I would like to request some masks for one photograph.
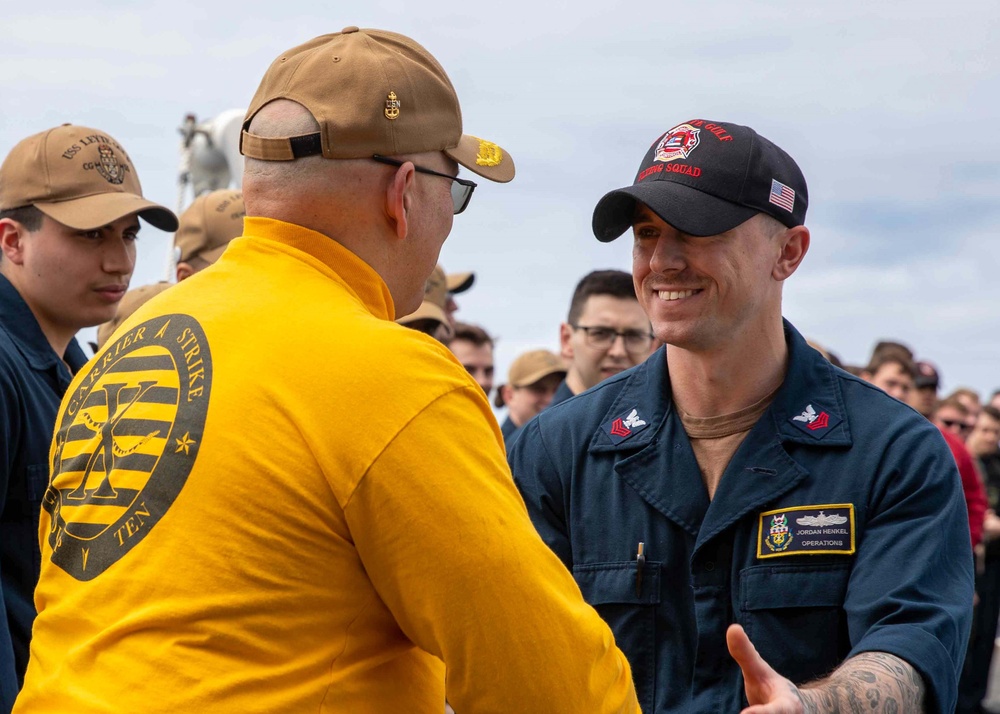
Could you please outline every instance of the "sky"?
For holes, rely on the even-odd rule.
[[[3,11],[4,47],[0,54],[0,156],[24,137],[67,121],[103,129],[129,150],[148,198],[178,209],[179,126],[189,112],[204,120],[247,105],[267,67],[280,53],[311,38],[352,25],[400,31],[427,47],[448,71],[462,104],[465,131],[501,144],[514,158],[518,176],[507,186],[481,181],[468,210],[457,218],[440,260],[448,272],[475,271],[477,284],[459,297],[459,319],[482,325],[497,338],[498,384],[515,356],[530,348],[558,348],[558,330],[577,280],[592,269],[631,268],[629,239],[599,244],[590,229],[593,208],[604,192],[630,184],[649,143],[677,123],[696,118],[749,125],[793,155],[808,180],[811,247],[803,265],[784,285],[784,314],[804,333],[852,364],[864,364],[878,339],[898,339],[941,368],[944,392],[967,384],[987,397],[1000,385],[1000,97],[1000,5],[993,0],[906,0],[634,2],[385,2],[381,0],[321,2],[53,2],[8,4]],[[166,278],[172,237],[147,225],[142,232],[133,288]]]

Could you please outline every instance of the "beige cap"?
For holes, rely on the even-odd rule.
[[[111,320],[100,325],[97,332],[97,344],[98,348],[102,347],[118,327],[142,305],[156,295],[164,291],[172,285],[167,282],[160,282],[144,286],[130,290],[123,296],[117,308],[116,316]]]
[[[166,208],[143,198],[140,182],[131,160],[120,144],[107,134],[98,130],[69,124],[64,124],[24,139],[12,149],[0,167],[0,211],[33,205],[54,220],[77,230],[88,230],[101,227],[135,212],[152,225],[164,231],[175,231],[178,224],[176,216]]]
[[[452,337],[453,331],[445,309],[448,293],[446,274],[440,265],[436,265],[431,275],[425,283],[425,292],[423,301],[416,311],[397,320],[399,324],[406,325],[419,320],[426,319],[434,320],[444,325],[447,330],[446,340]]]
[[[508,372],[508,384],[517,388],[529,386],[550,375],[558,374],[564,377],[568,371],[563,359],[557,354],[548,350],[539,349],[522,353],[512,363]],[[495,403],[497,407],[505,406],[501,391],[498,387]]]
[[[449,293],[461,293],[466,291],[473,286],[475,279],[475,272],[462,272],[447,275],[447,288]]]
[[[323,35],[285,52],[271,64],[247,110],[239,149],[245,156],[265,160],[290,160],[319,153],[326,158],[354,159],[441,151],[469,170],[492,181],[509,182],[515,174],[513,159],[498,145],[463,133],[461,113],[456,93],[444,69],[428,51],[410,38],[388,31],[347,27],[339,33]],[[250,121],[265,104],[277,99],[289,99],[306,107],[320,125],[320,133],[286,138],[265,138],[248,133]]]
[[[223,253],[230,240],[242,234],[245,209],[241,191],[228,189],[223,189],[199,195],[180,216],[178,228],[174,240],[175,247],[180,248],[179,262],[185,262],[196,256],[210,263],[214,263]]]
[[[541,379],[550,375],[559,373],[565,375],[568,370],[561,357],[555,353],[548,350],[540,349],[526,352],[517,357],[510,366],[508,374],[508,383],[515,387],[524,387],[535,383]]]

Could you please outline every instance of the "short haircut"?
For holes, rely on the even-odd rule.
[[[959,398],[964,396],[970,398],[978,404],[980,400],[978,393],[974,390],[968,387],[958,387],[951,392],[948,396],[948,398],[954,397]]]
[[[908,346],[900,342],[886,340],[882,340],[877,343],[873,349],[871,360],[872,361],[880,354],[885,351],[892,352],[900,352],[904,353],[910,362],[914,362],[914,353]]]
[[[632,277],[629,273],[618,270],[599,270],[590,273],[582,278],[576,287],[571,302],[568,317],[569,324],[576,324],[588,299],[595,295],[606,295],[617,298],[634,300],[638,302]]]
[[[460,322],[455,322],[453,334],[451,341],[458,340],[466,340],[478,347],[489,345],[492,349],[494,346],[494,339],[481,327],[476,325]]]
[[[897,349],[884,349],[874,353],[869,364],[865,369],[866,372],[874,376],[885,364],[898,364],[914,381],[918,373],[912,360],[908,359],[907,354],[901,350]]]
[[[963,403],[953,396],[951,396],[944,399],[937,401],[934,406],[933,413],[935,416],[941,408],[948,407],[953,408],[963,416],[968,416],[969,412],[968,408]]]
[[[987,404],[982,407],[981,413],[987,415],[996,421],[1000,422],[1000,410],[995,407],[991,405]]]
[[[30,232],[34,232],[40,229],[43,221],[43,214],[35,205],[30,205],[3,210],[0,210],[0,219],[7,218],[22,224],[24,228]]]

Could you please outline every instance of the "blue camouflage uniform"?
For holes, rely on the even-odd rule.
[[[28,306],[7,279],[0,274],[0,607],[0,712],[8,712],[12,707],[27,665],[30,635],[35,613],[33,594],[40,570],[39,521],[42,497],[47,488],[49,473],[49,450],[59,405],[72,377],[87,361],[76,340],[72,339],[62,360],[52,349]]]
[[[769,407],[736,451],[711,502],[687,436],[672,402],[664,348],[640,365],[540,414],[523,428],[509,453],[512,470],[539,533],[573,573],[584,595],[610,625],[632,666],[643,712],[738,712],[746,703],[740,669],[728,653],[724,634],[729,623],[740,623],[764,659],[790,680],[802,684],[829,673],[847,658],[865,651],[885,651],[906,660],[922,675],[927,687],[928,712],[952,712],[971,621],[973,571],[967,514],[955,461],[936,428],[913,410],[825,361],[786,321],[789,360],[786,378]]]

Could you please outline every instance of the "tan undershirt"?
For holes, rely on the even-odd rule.
[[[756,403],[739,411],[730,414],[708,417],[696,417],[688,415],[678,408],[678,413],[691,444],[710,498],[713,498],[725,470],[733,455],[753,426],[763,414],[773,400],[780,386]]]

